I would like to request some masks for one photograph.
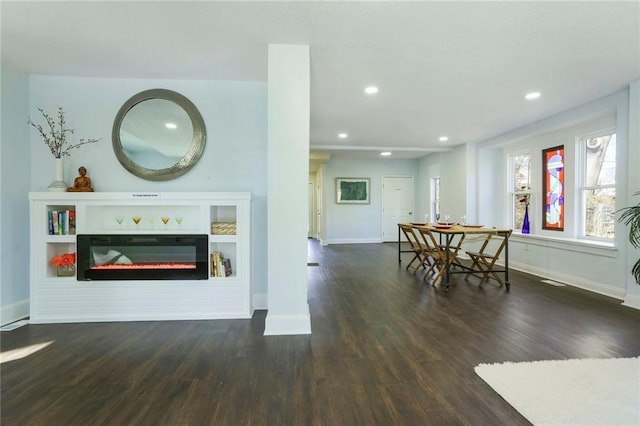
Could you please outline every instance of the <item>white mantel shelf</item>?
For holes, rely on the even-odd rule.
[[[30,192],[28,197],[32,200],[74,200],[83,201],[106,200],[116,200],[120,201],[129,200],[173,200],[171,201],[184,200],[250,200],[250,193],[244,192]]]
[[[206,319],[250,318],[253,312],[251,304],[250,215],[251,194],[244,192],[106,192],[79,193],[31,192],[30,197],[30,322],[35,323]],[[225,277],[211,277],[203,280],[76,281],[76,277],[57,277],[54,268],[49,265],[50,258],[60,254],[76,251],[76,235],[49,235],[48,211],[74,211],[76,218],[76,234],[208,234],[210,254],[215,251],[221,252],[232,261],[233,275]],[[236,235],[211,235],[211,222],[236,222]],[[131,219],[138,215],[142,220],[136,225]],[[165,225],[161,218],[168,218],[169,222]]]

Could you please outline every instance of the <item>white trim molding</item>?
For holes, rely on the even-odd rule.
[[[337,239],[320,241],[322,245],[339,244],[362,244],[381,243],[385,242],[380,238],[368,238],[364,239]]]
[[[575,276],[554,272],[550,275],[548,270],[540,269],[524,263],[509,261],[509,268],[555,281],[561,282],[573,287],[579,288],[616,299],[621,300],[622,301],[625,297],[625,290],[620,288],[615,288],[604,285],[601,283],[580,278],[577,281]]]
[[[624,299],[622,305],[628,307],[640,310],[640,295],[635,295],[627,294]]]
[[[268,312],[265,321],[265,329],[264,334],[265,336],[276,335],[300,335],[311,334],[311,327],[310,316],[308,313],[301,315],[275,315]]]
[[[12,304],[4,305],[0,306],[0,326],[4,326],[4,325],[29,317],[29,299],[24,299],[20,301]]]
[[[252,295],[252,301],[253,309],[256,310],[264,310],[268,309],[268,295],[265,293],[256,293]]]
[[[618,249],[609,243],[604,243],[579,239],[561,238],[543,235],[537,235],[531,234],[525,235],[518,233],[513,233],[510,239],[510,244],[515,243],[528,244],[541,246],[547,248],[553,248],[566,251],[570,251],[589,254],[611,258],[617,257],[618,253]]]

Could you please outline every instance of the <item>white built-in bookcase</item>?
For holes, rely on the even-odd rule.
[[[250,193],[116,193],[112,192],[80,193],[30,192],[30,322],[35,323],[198,319],[250,318],[253,312],[251,305],[250,214]],[[214,277],[210,266],[209,280],[78,281],[75,277],[58,277],[50,261],[54,256],[76,251],[76,234],[164,234],[207,234],[209,239],[209,254],[219,252],[231,261],[232,274],[228,276]],[[75,235],[50,235],[49,218],[52,212],[75,212]],[[214,223],[235,224],[235,234],[220,235],[211,233]],[[137,225],[132,218],[139,218]]]

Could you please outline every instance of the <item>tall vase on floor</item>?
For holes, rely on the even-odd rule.
[[[58,158],[54,158],[55,164],[55,180],[49,185],[48,190],[51,192],[66,192],[67,186],[64,180],[64,161],[62,157]]]
[[[522,229],[522,234],[529,234],[530,232],[530,224],[528,212],[528,202],[525,206],[525,212]]]

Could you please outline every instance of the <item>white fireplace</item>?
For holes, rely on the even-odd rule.
[[[154,234],[139,235],[135,234],[77,234],[77,277],[79,281],[123,280],[205,280],[209,278],[208,256],[208,236],[204,234],[174,234],[170,235]]]
[[[235,318],[250,318],[253,312],[251,302],[250,193],[30,193],[31,254],[30,320],[34,323]],[[67,253],[76,253],[76,276],[57,276],[55,267],[51,265],[51,259]],[[215,263],[229,265],[228,273],[220,273]],[[54,216],[65,222],[54,227],[49,223]]]

